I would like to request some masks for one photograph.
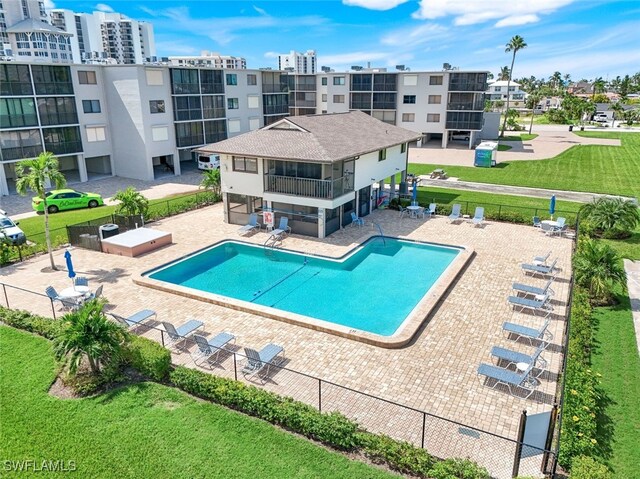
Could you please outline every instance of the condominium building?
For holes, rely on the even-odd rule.
[[[505,106],[508,98],[510,108],[524,108],[527,94],[520,88],[520,84],[512,81],[510,82],[502,80],[493,82],[488,85],[486,99],[493,103],[498,102],[502,102]]]
[[[300,53],[292,50],[289,54],[278,55],[278,69],[294,73],[305,74],[315,74],[317,70],[317,65],[316,52],[313,50],[309,50],[304,53]]]
[[[226,69],[246,69],[246,59],[242,57],[238,57],[226,55],[222,55],[219,53],[203,50],[199,56],[171,56],[167,57],[167,62],[173,66],[195,66]]]

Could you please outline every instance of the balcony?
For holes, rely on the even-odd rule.
[[[469,111],[467,110],[476,111],[484,111],[484,101],[476,101],[474,102],[451,102],[447,104],[447,110],[458,111]]]
[[[2,148],[2,159],[6,161],[7,160],[16,160],[30,158],[34,158],[44,151],[41,145],[34,145],[32,146],[26,146],[7,148]]]
[[[54,142],[49,143],[45,141],[45,145],[46,151],[52,152],[56,155],[83,152],[82,141]]]
[[[333,180],[326,180],[302,178],[274,175],[265,175],[264,186],[266,192],[278,193],[282,194],[306,197],[310,198],[333,199],[343,195],[348,192],[353,191],[353,186],[349,184],[349,178],[343,177]]]

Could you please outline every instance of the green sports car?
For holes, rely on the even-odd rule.
[[[49,213],[55,213],[59,211],[82,208],[93,208],[104,204],[102,197],[94,193],[87,193],[69,189],[63,189],[59,190],[53,190],[46,193],[47,208]],[[44,212],[44,200],[39,197],[32,197],[32,206],[35,211],[40,212]]]

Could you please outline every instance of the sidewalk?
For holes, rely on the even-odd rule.
[[[638,349],[640,353],[640,261],[632,261],[628,259],[624,259],[624,267],[627,274],[627,284],[631,307]]]

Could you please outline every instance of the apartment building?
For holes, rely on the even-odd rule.
[[[221,55],[220,53],[203,50],[199,56],[170,56],[165,59],[171,66],[195,66],[226,69],[246,69],[246,59],[242,57],[238,57],[226,55]]]
[[[313,50],[309,50],[304,53],[300,53],[292,50],[289,54],[278,55],[278,70],[301,74],[315,74],[317,70],[317,63],[316,52]]]
[[[509,99],[509,104],[510,108],[525,108],[525,104],[527,93],[520,88],[520,84],[512,81],[499,80],[491,83],[488,86],[486,98],[489,101],[493,103],[500,102],[506,106],[507,99]]]

